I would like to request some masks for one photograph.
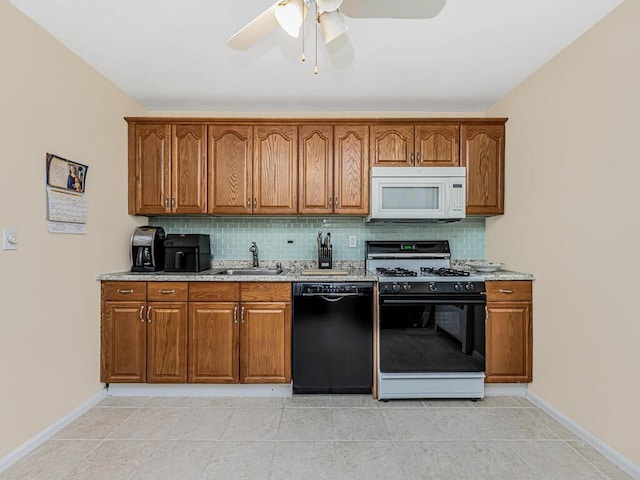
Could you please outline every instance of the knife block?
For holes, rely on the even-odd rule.
[[[332,246],[327,247],[318,247],[318,269],[332,269]]]

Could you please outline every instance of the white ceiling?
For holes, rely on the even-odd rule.
[[[314,44],[312,16],[307,17],[306,40],[307,63],[300,62],[301,39],[294,39],[277,29],[247,51],[235,51],[226,46],[225,40],[272,4],[274,0],[10,0],[14,5],[149,110],[252,112],[317,111],[359,111],[482,112],[620,4],[623,0],[448,0],[440,15],[430,19],[382,19],[348,18],[348,41],[336,41],[327,48],[320,37],[318,52],[319,75],[313,75]]]

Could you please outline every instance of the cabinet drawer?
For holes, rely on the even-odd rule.
[[[147,286],[146,282],[102,282],[103,299],[106,301],[130,301],[139,300],[146,301]]]
[[[238,282],[189,282],[189,301],[223,301],[230,302],[239,301],[240,297],[240,288]]]
[[[291,283],[283,282],[272,283],[256,282],[242,282],[240,285],[240,293],[241,301],[282,301],[291,302]]]
[[[486,281],[487,299],[488,302],[504,301],[532,301],[532,281]]]
[[[148,282],[147,293],[147,299],[150,301],[188,301],[188,282]]]

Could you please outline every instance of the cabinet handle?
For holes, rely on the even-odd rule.
[[[414,162],[415,158],[415,156],[414,152],[411,152],[411,153],[410,157],[412,162]]]
[[[330,196],[328,200],[329,204],[329,208],[332,209],[333,207],[333,198],[331,197]]]
[[[515,293],[515,290],[513,289],[499,289],[499,293],[511,294]]]
[[[257,208],[257,199],[258,198],[254,197],[253,201],[253,205],[254,213]]]
[[[417,162],[420,162],[421,158],[421,152],[417,152],[416,154],[416,158]]]
[[[241,310],[241,323],[244,324],[245,322],[244,317],[245,307],[242,307]]]
[[[117,293],[122,294],[130,294],[134,293],[134,290],[132,289],[116,289]]]
[[[249,212],[251,209],[251,201],[250,197],[247,197],[247,200],[246,207]]]
[[[236,324],[238,323],[237,316],[238,306],[234,307],[233,318],[234,323]]]
[[[175,294],[176,292],[176,290],[174,289],[172,290],[159,290],[159,293],[164,295],[165,294]]]
[[[144,309],[144,305],[143,305],[140,307],[139,318],[142,323],[144,323],[145,319],[144,321],[143,315]]]
[[[175,209],[175,197],[172,196],[171,199],[171,208],[172,210]]]
[[[169,206],[169,199],[167,195],[165,198],[164,204],[165,208],[168,208]]]
[[[147,322],[150,323],[151,323],[150,313],[151,311],[151,307],[150,305],[147,309],[146,318]]]
[[[334,200],[336,210],[338,207],[339,209],[339,198],[337,195]]]

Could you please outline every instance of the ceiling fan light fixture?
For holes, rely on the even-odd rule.
[[[344,15],[338,10],[326,11],[320,13],[318,17],[318,25],[326,44],[328,44],[347,32],[348,26],[346,23]]]
[[[299,37],[300,28],[304,20],[306,10],[302,0],[283,0],[277,4],[275,16],[279,24],[287,34],[295,38]]]
[[[324,12],[329,12],[337,10],[342,4],[344,0],[316,0],[319,9]]]

